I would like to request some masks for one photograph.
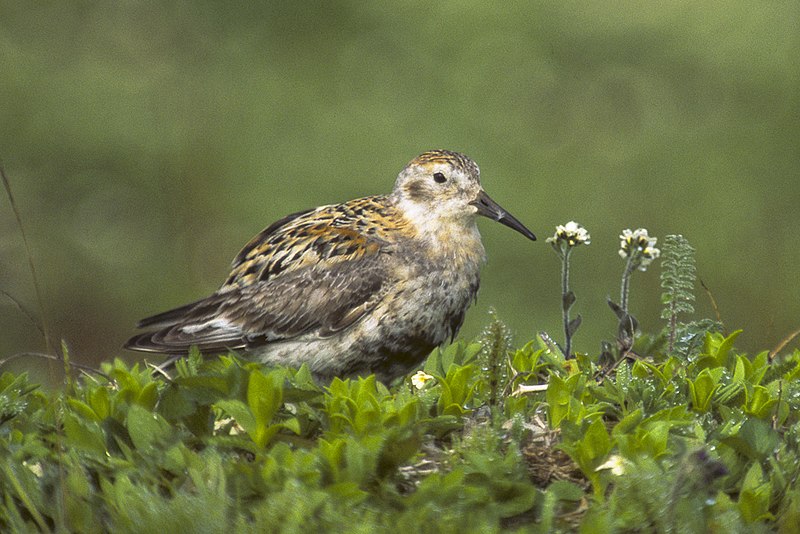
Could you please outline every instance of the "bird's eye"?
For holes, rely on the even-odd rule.
[[[444,183],[448,180],[447,179],[444,174],[440,172],[437,172],[433,174],[433,176],[434,180],[438,183]]]

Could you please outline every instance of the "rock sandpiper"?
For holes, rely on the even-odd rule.
[[[480,267],[486,257],[476,223],[479,214],[506,225],[534,241],[534,234],[487,195],[480,182],[478,165],[466,155],[446,150],[433,150],[416,157],[400,173],[391,194],[372,196],[291,214],[275,222],[252,239],[234,259],[231,272],[224,284],[209,297],[139,321],[138,327],[147,330],[127,341],[127,349],[175,355],[185,354],[195,345],[204,354],[239,352],[261,362],[299,367],[305,362],[317,380],[372,374],[386,383],[415,369],[434,348],[455,337],[478,290]]]

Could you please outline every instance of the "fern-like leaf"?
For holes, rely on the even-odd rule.
[[[662,294],[662,302],[665,306],[660,317],[669,320],[669,351],[673,352],[678,324],[677,318],[679,314],[689,314],[694,312],[693,303],[695,299],[694,288],[696,273],[694,249],[683,235],[667,235],[664,241],[662,259],[661,285],[664,290]]]

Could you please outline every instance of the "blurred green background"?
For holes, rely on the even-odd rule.
[[[575,338],[575,349],[597,354],[600,340],[614,336],[615,318],[605,303],[606,295],[617,299],[623,263],[617,253],[620,230],[646,226],[655,237],[682,232],[697,249],[698,274],[713,292],[727,327],[746,329],[738,344],[750,352],[771,347],[800,325],[800,253],[796,236],[800,201],[800,2],[790,1],[617,2],[354,2],[1,2],[0,15],[0,154],[25,222],[42,283],[47,317],[55,338],[67,340],[75,360],[90,363],[125,354],[120,348],[138,319],[211,293],[224,280],[230,260],[251,237],[280,216],[308,207],[389,191],[402,165],[425,149],[446,148],[466,152],[480,164],[486,191],[541,237],[536,244],[489,220],[479,222],[488,254],[479,302],[469,313],[462,335],[475,336],[486,323],[490,305],[512,326],[519,343],[546,329],[560,341],[559,261],[544,240],[558,224],[577,219],[592,232],[592,244],[573,254],[572,282],[585,323]],[[38,314],[25,252],[6,197],[0,201],[0,287]],[[12,302],[0,296],[0,356],[44,348],[42,337]],[[631,307],[646,331],[661,329],[657,262],[648,272],[633,275]],[[697,318],[714,315],[706,295],[698,288]]]

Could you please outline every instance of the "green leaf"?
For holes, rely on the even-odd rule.
[[[749,394],[745,410],[747,413],[762,419],[767,418],[771,416],[774,408],[778,401],[777,397],[773,398],[768,388],[758,385],[752,387],[752,393]]]
[[[714,367],[726,367],[728,363],[728,357],[736,339],[743,331],[737,330],[725,337],[718,333],[707,332],[705,338],[703,350],[703,356],[712,358],[715,363]]]
[[[540,358],[544,352],[544,349],[534,350],[533,342],[529,342],[521,349],[516,350],[512,358],[512,365],[515,370],[520,373],[533,373],[537,368]]]
[[[215,406],[220,409],[235,420],[251,437],[255,434],[256,428],[256,420],[249,407],[241,401],[230,399],[225,399],[217,402]]]
[[[581,324],[582,320],[580,313],[573,319],[568,323],[567,330],[570,336],[574,335],[578,329]]]
[[[745,386],[740,382],[731,382],[717,389],[714,395],[714,401],[719,404],[725,404],[733,400],[740,393],[745,390]]]
[[[581,402],[574,396],[579,386],[583,385],[585,378],[583,374],[574,374],[563,380],[554,373],[550,373],[546,395],[546,399],[548,407],[549,422],[550,426],[554,429],[559,427],[563,420],[568,420],[574,422],[581,420],[586,413],[586,410]]]
[[[709,411],[713,395],[720,386],[718,373],[714,373],[708,368],[702,370],[694,381],[687,378],[690,391],[690,396],[692,407],[695,411],[703,413]]]
[[[562,311],[568,311],[572,306],[576,300],[574,292],[569,291],[563,295],[562,300]]]
[[[281,423],[281,427],[291,431],[292,432],[297,435],[301,434],[302,430],[300,422],[297,418],[289,418]]]
[[[452,344],[444,349],[441,353],[441,365],[444,373],[446,374],[450,372],[450,368],[453,364],[455,359],[457,348],[456,344]]]
[[[577,502],[584,498],[585,494],[583,489],[575,483],[565,480],[556,480],[547,487],[547,491],[553,493],[558,500],[571,501]]]
[[[744,356],[738,355],[736,357],[736,362],[734,367],[733,382],[743,382],[747,375],[747,371],[746,366],[749,366],[750,363]]]
[[[280,379],[274,372],[266,376],[258,370],[253,370],[250,374],[247,391],[247,402],[255,418],[257,423],[265,425],[269,423],[277,412],[282,402],[282,391]]]
[[[106,452],[105,437],[100,426],[93,422],[88,422],[78,419],[76,415],[68,412],[64,414],[64,430],[69,447],[105,456]]]
[[[780,437],[776,431],[772,429],[770,423],[761,419],[747,418],[735,433],[726,437],[722,438],[723,442],[748,458],[758,462],[765,461],[773,452],[777,448],[780,441]]]
[[[598,417],[594,422],[590,424],[580,445],[579,457],[583,458],[587,466],[595,467],[598,460],[607,456],[611,449],[611,440],[605,426],[603,419]]]
[[[84,418],[98,423],[101,419],[98,415],[94,409],[85,403],[77,399],[72,398],[68,398],[67,403],[75,412],[79,414]]]
[[[612,430],[612,434],[616,437],[625,434],[633,432],[638,425],[643,421],[643,413],[641,408],[638,408],[631,412],[618,422]]]
[[[464,347],[459,364],[462,365],[466,365],[470,363],[476,359],[483,349],[483,344],[476,342],[468,344]]]
[[[140,389],[137,399],[137,403],[146,409],[151,411],[155,408],[158,398],[157,384],[155,382],[151,382]]]
[[[445,376],[445,371],[442,364],[441,348],[437,347],[431,353],[428,357],[423,367],[423,371],[433,376]]]
[[[127,428],[131,439],[137,450],[145,450],[149,447],[157,446],[163,443],[170,434],[171,428],[167,422],[157,414],[149,411],[136,404],[132,404],[129,409],[127,416]]]
[[[748,376],[749,381],[753,384],[760,384],[770,366],[769,357],[769,351],[762,351],[753,359]]]
[[[437,410],[440,415],[461,415],[465,412],[467,404],[471,398],[474,391],[475,384],[470,384],[470,380],[474,369],[473,365],[461,366],[453,364],[444,378],[439,377],[439,382],[442,388],[440,397],[437,403]]]
[[[657,458],[667,453],[668,437],[671,424],[665,421],[657,421],[650,424],[646,425],[646,430],[640,435],[640,441],[643,450],[646,450],[652,458]]]
[[[592,484],[595,496],[599,498],[604,492],[605,484],[596,469],[604,458],[609,454],[612,448],[612,441],[606,429],[602,417],[596,417],[593,422],[586,427],[582,437],[563,442],[559,447],[567,453],[578,465],[585,476]],[[565,439],[576,434],[576,424],[566,421],[561,429],[568,430],[563,433]]]
[[[769,512],[770,498],[772,490],[772,486],[770,482],[765,480],[761,466],[757,461],[753,463],[744,478],[739,496],[739,508],[744,519],[748,522],[754,522],[773,518],[772,514]]]
[[[111,415],[111,403],[109,393],[107,387],[97,387],[92,390],[89,395],[89,404],[98,418],[102,420]]]

